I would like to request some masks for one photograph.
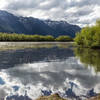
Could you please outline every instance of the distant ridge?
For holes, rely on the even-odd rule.
[[[46,35],[51,35],[55,37],[62,35],[68,35],[72,37],[75,37],[75,33],[79,31],[80,31],[81,28],[79,26],[70,24],[65,21],[57,21],[45,20],[41,20],[36,18],[30,17],[19,17],[7,12],[7,11],[0,10],[0,32],[15,33],[21,34],[22,33],[27,34],[31,34]]]

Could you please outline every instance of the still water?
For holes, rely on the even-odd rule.
[[[66,98],[68,98],[78,100],[83,100],[90,97],[97,95],[100,91],[100,50],[96,50],[84,49],[76,48],[72,46],[72,43],[29,43],[31,42],[25,43],[9,43],[3,42],[1,43],[0,44],[0,100],[36,100],[39,96],[44,95],[49,95],[54,93],[58,93],[61,97]]]

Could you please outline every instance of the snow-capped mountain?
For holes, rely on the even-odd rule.
[[[54,35],[52,36],[56,37],[60,35],[68,35],[72,37],[74,37],[76,32],[80,31],[81,28],[80,27],[76,25],[72,25],[68,23],[65,21],[59,21],[45,20],[41,20],[36,18],[30,17],[19,17],[5,11],[0,10],[0,32],[15,33],[21,34],[22,33],[27,34],[31,34],[46,35]]]

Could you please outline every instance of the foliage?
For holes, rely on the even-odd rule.
[[[18,34],[14,33],[12,34],[4,33],[0,33],[0,41],[35,41],[33,42],[42,41],[62,41],[66,42],[67,41],[71,41],[72,39],[68,36],[59,36],[59,37],[55,39],[53,36],[49,35],[44,36],[40,35],[30,35]]]
[[[89,66],[94,67],[94,68],[96,72],[100,72],[100,50],[97,49],[97,50],[92,49],[88,48],[75,48],[75,52],[74,50],[76,56],[79,57],[80,61],[86,65],[87,66]]]
[[[69,36],[60,36],[56,38],[56,41],[64,42],[68,41],[72,41],[73,39]]]
[[[77,34],[74,40],[75,40],[76,44],[81,46],[84,47],[100,47],[100,20],[97,20],[95,25],[90,27],[88,26],[82,29],[81,32],[77,33]]]

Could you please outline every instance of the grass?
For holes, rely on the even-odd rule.
[[[52,94],[54,95],[46,96],[42,96],[35,100],[69,100],[67,99],[62,98],[58,95],[60,94]],[[85,100],[100,100],[100,95],[97,96],[93,97],[92,97],[88,99]]]
[[[95,97],[93,97],[87,100],[100,100],[100,95],[99,95]]]
[[[54,95],[46,96],[42,96],[36,100],[68,100],[66,99],[61,98],[58,94],[52,94]]]

